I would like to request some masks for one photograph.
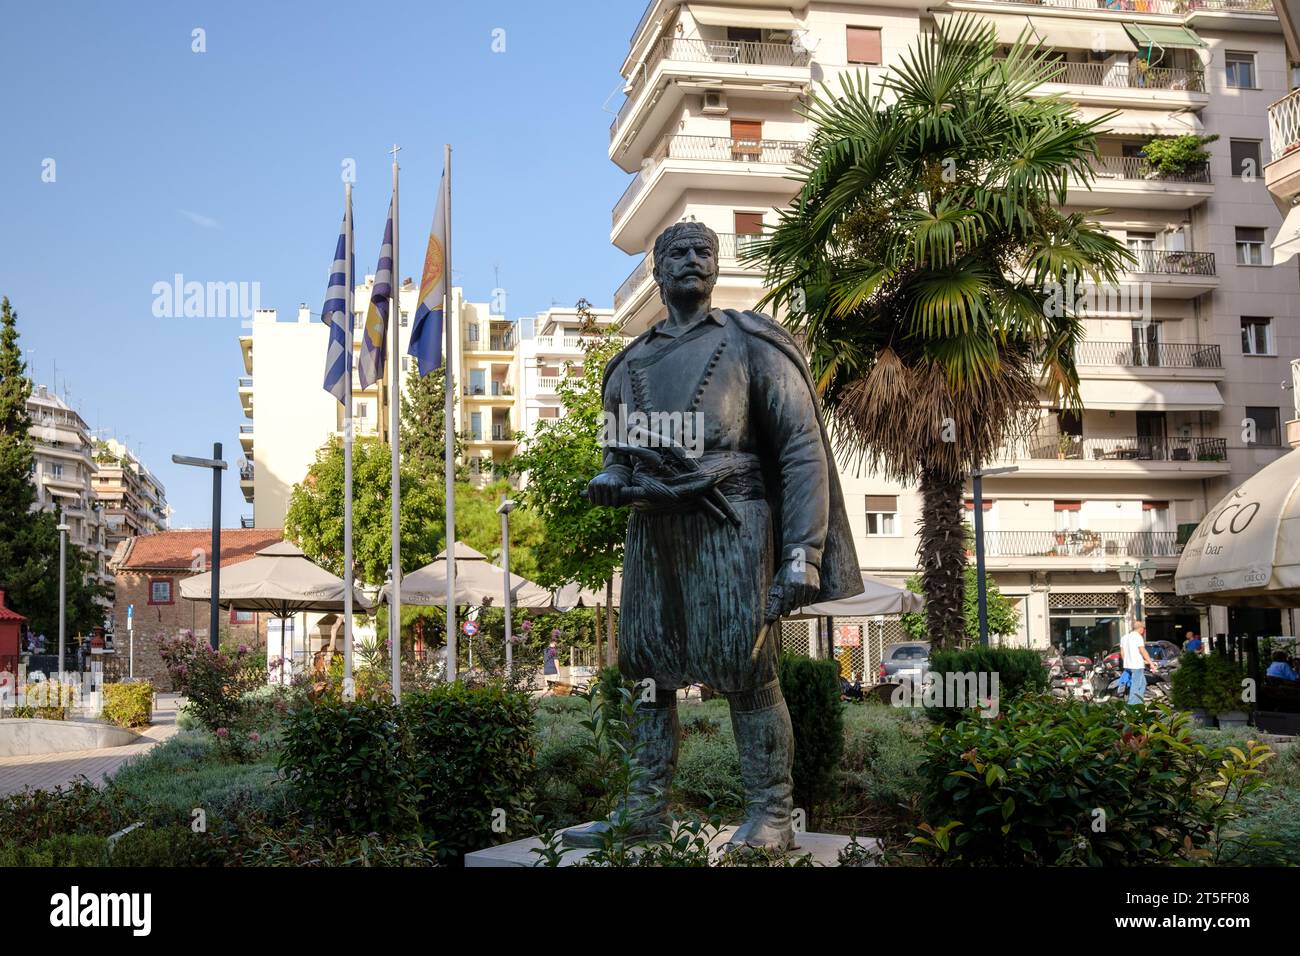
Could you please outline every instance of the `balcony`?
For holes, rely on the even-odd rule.
[[[247,462],[239,467],[239,478],[240,488],[246,501],[251,503],[254,499],[254,466],[252,462]]]
[[[1270,151],[1271,161],[1265,166],[1264,173],[1265,181],[1270,193],[1287,204],[1300,192],[1300,90],[1296,90],[1269,106]]]
[[[649,246],[654,232],[684,189],[695,188],[723,192],[730,190],[769,194],[774,204],[783,203],[794,191],[795,185],[789,178],[791,166],[800,160],[805,143],[795,141],[734,139],[730,136],[710,136],[671,134],[661,140],[651,155],[646,169],[635,176],[613,208],[611,241],[628,253],[640,252]]]
[[[1059,9],[1071,9],[1096,13],[1115,13],[1122,14],[1143,13],[1193,17],[1199,13],[1239,13],[1273,15],[1272,0],[995,0],[999,3],[1022,5],[1043,6]]]
[[[1198,479],[1229,474],[1226,439],[1211,437],[1083,436],[1052,434],[1032,438],[1001,456],[1004,461],[1017,463],[1019,477],[1193,478]]]
[[[1131,281],[1150,284],[1150,295],[1165,298],[1191,298],[1214,290],[1219,284],[1214,253],[1131,248],[1130,252],[1136,261],[1127,274]]]
[[[558,394],[558,384],[563,380],[564,376],[539,376],[538,381],[538,392],[544,394]]]
[[[1220,346],[1195,343],[1162,343],[1125,341],[1090,341],[1081,342],[1075,349],[1075,360],[1081,374],[1088,378],[1139,379],[1145,381],[1164,379],[1176,380],[1183,379],[1215,381],[1225,377]]]
[[[665,37],[655,42],[628,80],[625,100],[610,127],[609,158],[630,172],[636,169],[638,159],[647,150],[653,132],[662,128],[669,116],[679,114],[688,86],[693,93],[706,85],[722,92],[760,98],[792,100],[810,85],[810,55],[787,42],[745,42],[720,39]]]
[[[1188,209],[1205,201],[1214,195],[1208,165],[1178,173],[1156,173],[1142,157],[1100,156],[1092,164],[1093,179],[1086,184],[1076,181],[1071,184],[1067,200],[1070,205],[1091,205],[1109,208]]]
[[[1116,566],[1130,560],[1153,559],[1173,567],[1183,548],[1177,531],[1107,531],[1075,530],[1069,531],[989,530],[984,533],[985,554],[990,566],[1048,568],[1055,566],[1098,567]]]
[[[247,529],[251,529],[255,527],[254,517],[248,516],[241,516],[240,523],[241,528]]]
[[[251,424],[241,425],[239,427],[239,438],[242,448],[246,454],[250,453],[253,447],[254,439],[254,426]]]
[[[463,395],[470,398],[489,401],[496,399],[513,400],[514,391],[512,386],[501,382],[493,381],[486,384],[464,386]]]
[[[238,393],[245,416],[249,418],[253,418],[253,379],[250,377],[242,377],[238,379]]]

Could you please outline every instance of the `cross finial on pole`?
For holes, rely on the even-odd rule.
[[[394,143],[389,151],[393,156],[393,162],[396,163],[397,159],[397,152],[400,152],[401,147]]]

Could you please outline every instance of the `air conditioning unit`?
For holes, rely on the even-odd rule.
[[[703,95],[703,106],[702,113],[710,115],[722,115],[728,113],[728,108],[726,98],[726,94],[720,90],[706,90]]]

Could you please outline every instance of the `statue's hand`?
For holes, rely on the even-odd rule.
[[[621,504],[621,493],[626,486],[624,480],[620,476],[606,471],[602,471],[590,480],[586,486],[587,498],[594,505],[617,507]]]
[[[818,568],[814,565],[789,559],[782,563],[774,579],[769,592],[767,614],[768,620],[774,620],[785,615],[798,608],[814,602],[820,588],[820,577]]]

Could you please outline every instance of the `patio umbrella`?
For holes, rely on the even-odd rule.
[[[574,581],[555,591],[554,602],[556,609],[562,612],[574,609],[598,606],[604,607],[607,605],[605,589],[595,590],[583,588]],[[621,574],[616,572],[613,576],[613,607],[619,607],[622,587]]]
[[[924,596],[903,588],[898,588],[876,578],[862,574],[864,589],[862,593],[846,598],[807,606],[796,610],[788,616],[792,618],[874,616],[918,611],[924,608]]]
[[[484,606],[504,607],[504,571],[491,563],[484,555],[460,541],[455,543],[455,598],[457,606],[479,607]],[[401,600],[405,605],[446,606],[447,570],[445,549],[433,562],[403,577],[401,583]],[[510,601],[513,608],[548,608],[552,606],[552,594],[530,581],[512,572],[510,576]],[[382,600],[390,600],[391,584],[385,584],[380,593]]]
[[[221,604],[235,610],[268,612],[279,618],[289,618],[295,613],[340,611],[344,609],[344,583],[342,579],[309,560],[301,550],[289,542],[283,541],[258,551],[252,559],[222,569],[218,599]],[[211,593],[211,573],[206,572],[181,581],[181,596],[189,600],[208,601]],[[373,603],[354,587],[352,604],[356,609],[369,610]]]
[[[1219,501],[1202,520],[1184,546],[1175,575],[1175,593],[1209,604],[1228,606],[1288,608],[1300,607],[1300,450],[1295,450],[1266,466]]]

